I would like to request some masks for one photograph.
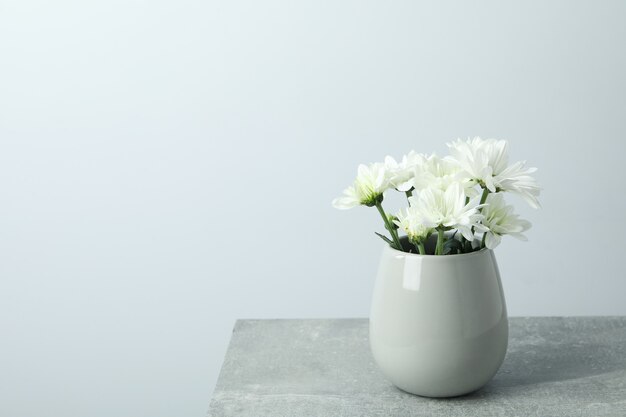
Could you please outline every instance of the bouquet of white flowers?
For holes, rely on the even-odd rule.
[[[514,213],[513,207],[504,203],[503,192],[517,193],[534,208],[539,208],[538,197],[541,189],[532,175],[537,168],[525,168],[525,160],[508,165],[507,142],[503,140],[488,139],[484,140],[477,137],[466,141],[458,140],[448,144],[450,155],[443,158],[433,155],[418,154],[413,151],[404,156],[400,162],[389,156],[382,162],[359,166],[356,181],[345,190],[343,195],[332,202],[333,206],[339,209],[346,209],[359,205],[376,207],[383,219],[389,237],[376,233],[392,247],[398,250],[409,252],[416,251],[423,255],[428,254],[425,244],[431,235],[436,235],[435,255],[467,253],[486,247],[491,249],[499,245],[502,235],[509,235],[525,240],[523,232],[529,229],[531,224]],[[408,206],[394,215],[387,214],[382,207],[384,193],[390,189],[394,189],[406,195]],[[403,245],[398,234],[400,228],[407,234],[408,244]]]

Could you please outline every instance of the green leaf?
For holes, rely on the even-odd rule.
[[[457,253],[462,252],[463,248],[462,243],[459,241],[455,239],[451,238],[445,242],[444,247],[443,253],[444,255],[452,253],[456,254]]]
[[[391,232],[389,225],[390,226],[395,230],[397,230],[400,228],[394,222],[394,220],[398,220],[396,219],[398,218],[392,215],[388,215],[389,223],[385,222],[385,229]]]
[[[387,243],[391,245],[393,247],[394,244],[392,240],[391,240],[385,236],[377,232],[373,232]]]

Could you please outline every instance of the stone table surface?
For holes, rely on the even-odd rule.
[[[361,416],[543,416],[626,416],[626,317],[510,318],[510,340],[507,355],[498,373],[486,387],[470,395],[448,399],[429,399],[408,394],[392,386],[379,371],[371,356],[368,340],[368,321],[364,319],[254,320],[237,321],[207,415],[214,417],[239,416],[245,417],[322,416],[344,417]]]

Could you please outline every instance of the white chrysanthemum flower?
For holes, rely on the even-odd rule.
[[[492,249],[499,245],[502,235],[510,235],[521,240],[526,240],[526,237],[521,233],[531,228],[531,223],[518,217],[513,211],[513,206],[506,205],[502,193],[488,194],[485,207],[482,210],[483,218],[482,223],[487,229],[484,239],[487,248]]]
[[[383,193],[388,189],[389,185],[388,177],[386,168],[383,163],[374,163],[367,166],[363,164],[359,165],[358,170],[357,177],[351,186],[345,189],[342,196],[333,200],[332,204],[335,208],[342,209],[348,209],[359,205],[374,206],[378,202],[382,201]]]
[[[421,164],[415,168],[414,187],[418,190],[422,190],[426,188],[435,188],[445,190],[456,180],[456,175],[459,170],[455,165],[433,154],[426,159],[423,164]]]
[[[419,197],[413,196],[408,199],[409,206],[403,210],[400,210],[394,223],[405,232],[412,243],[424,241],[433,231],[433,229],[425,224],[423,216],[416,206]]]
[[[444,191],[452,184],[459,182],[467,196],[473,197],[478,194],[474,188],[475,184],[468,178],[462,176],[458,165],[447,159],[438,157],[435,153],[426,158],[419,164],[415,166],[413,178],[411,179],[410,183],[416,190],[420,191],[427,188],[435,188]]]
[[[538,168],[525,168],[525,161],[519,161],[508,167],[504,170],[494,177],[494,182],[497,186],[498,190],[511,192],[520,195],[532,208],[539,208],[540,206],[538,199],[541,189],[534,178],[530,174],[535,172]]]
[[[481,206],[479,204],[478,196],[474,197],[466,205],[466,195],[460,183],[456,182],[450,185],[445,191],[435,188],[427,188],[421,191],[417,199],[413,205],[419,212],[423,219],[424,224],[428,227],[433,228],[444,227],[458,230],[466,239],[471,241],[474,237],[472,229],[479,231],[485,231],[484,227],[480,223],[483,217],[478,210]]]
[[[389,181],[391,186],[399,191],[404,192],[409,191],[413,186],[412,181],[415,173],[414,168],[423,163],[426,159],[425,155],[416,153],[415,151],[410,151],[408,154],[403,156],[402,160],[398,163],[393,157],[389,156],[385,157],[385,164],[388,174]]]
[[[476,137],[465,141],[460,139],[448,144],[451,154],[448,160],[456,164],[470,179],[479,183],[493,193],[500,191],[508,191],[518,194],[523,198],[534,208],[539,208],[538,196],[541,190],[536,181],[530,174],[535,172],[537,168],[526,168],[524,160],[508,166],[508,145],[505,140],[483,139]]]

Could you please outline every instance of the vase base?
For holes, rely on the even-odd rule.
[[[484,385],[477,388],[466,390],[459,392],[439,392],[435,393],[433,392],[417,391],[413,390],[405,389],[397,385],[393,384],[397,389],[403,392],[420,397],[425,398],[441,399],[454,398],[462,397],[470,395],[482,389]]]

